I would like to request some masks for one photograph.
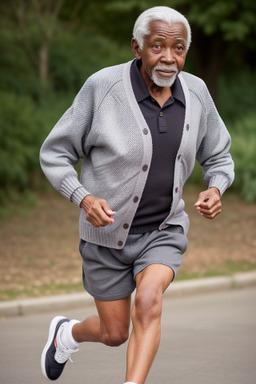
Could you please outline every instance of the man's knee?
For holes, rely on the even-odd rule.
[[[127,341],[127,340],[129,336],[129,329],[125,328],[127,327],[120,326],[116,325],[118,326],[113,326],[113,328],[109,329],[104,329],[102,332],[102,341],[105,345],[115,347],[115,346],[119,346]]]
[[[133,321],[139,321],[142,326],[146,328],[154,321],[159,321],[161,317],[162,311],[162,292],[161,292],[150,287],[137,292],[135,299],[132,313],[132,317]]]

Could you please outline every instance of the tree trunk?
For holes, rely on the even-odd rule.
[[[218,104],[218,98],[219,80],[222,67],[223,63],[225,44],[221,38],[218,33],[210,36],[203,35],[201,31],[193,31],[193,47],[195,54],[196,67],[198,76],[202,78],[205,82],[216,105]]]
[[[49,83],[49,45],[48,41],[44,41],[41,46],[39,54],[39,73],[41,89],[42,96],[44,97],[48,89]]]

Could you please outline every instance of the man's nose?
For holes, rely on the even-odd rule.
[[[164,50],[162,57],[162,61],[164,61],[169,63],[173,63],[175,60],[172,50],[169,48],[168,48]]]

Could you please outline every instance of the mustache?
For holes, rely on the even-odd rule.
[[[157,66],[152,69],[155,71],[160,71],[173,72],[177,73],[177,68],[174,66]]]

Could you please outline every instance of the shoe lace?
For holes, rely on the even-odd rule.
[[[72,350],[67,348],[61,347],[63,348],[57,348],[55,355],[55,359],[58,363],[62,364],[69,360],[73,363],[73,360],[71,359],[71,355],[76,352],[78,351],[78,349]]]

